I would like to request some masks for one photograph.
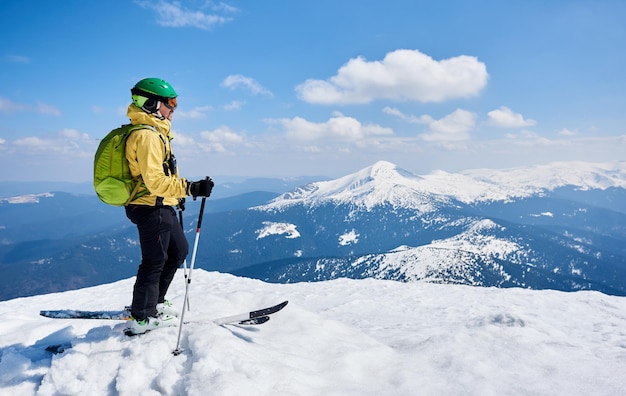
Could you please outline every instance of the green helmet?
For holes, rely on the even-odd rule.
[[[154,113],[156,110],[156,101],[165,103],[169,108],[176,108],[176,102],[177,94],[170,84],[163,80],[158,78],[145,78],[136,83],[134,87],[131,90],[133,103],[138,107],[149,113]]]

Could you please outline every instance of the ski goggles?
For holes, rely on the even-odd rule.
[[[176,109],[177,105],[177,98],[162,98],[161,100],[164,105],[169,109],[172,110]]]

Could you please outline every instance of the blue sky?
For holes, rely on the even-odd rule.
[[[91,181],[93,156],[100,138],[113,128],[127,122],[125,112],[130,100],[130,88],[143,77],[160,77],[170,82],[180,96],[173,122],[174,148],[183,177],[240,176],[287,177],[309,175],[338,177],[385,159],[417,174],[478,168],[504,168],[573,160],[597,162],[623,160],[626,140],[626,2],[620,0],[560,1],[418,1],[204,1],[41,1],[3,1],[0,17],[0,137],[0,181],[22,180]]]

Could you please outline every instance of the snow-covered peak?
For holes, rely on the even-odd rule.
[[[504,201],[536,195],[569,185],[581,190],[604,189],[612,187],[626,188],[626,162],[598,163],[572,162],[556,162],[544,165],[506,169],[502,170],[486,169],[467,170],[457,173],[451,173],[439,170],[426,175],[419,176],[402,169],[387,161],[381,161],[354,173],[334,180],[312,183],[281,195],[268,204],[256,208],[263,210],[278,210],[294,205],[315,206],[325,203],[348,204],[369,209],[375,206],[385,204],[428,212],[434,210],[438,202],[448,201],[452,199],[466,203],[486,201]]]
[[[527,186],[532,188],[552,190],[556,188],[571,185],[584,190],[593,189],[604,189],[612,187],[626,188],[626,162],[592,163],[574,161],[570,162],[553,162],[548,164],[529,167],[522,167],[505,170],[491,170],[485,169],[469,170],[462,173],[478,180],[487,180],[492,183],[507,185]]]
[[[571,186],[581,190],[600,189],[606,189],[611,187],[626,188],[626,162],[597,163],[575,162],[554,162],[549,164],[526,167],[521,167],[501,170],[485,169],[468,170],[454,174],[438,171],[422,177],[423,183],[423,188],[433,193],[449,195],[460,201],[468,203],[479,201],[505,201],[515,198],[522,198],[553,190],[560,187]]]
[[[307,185],[281,195],[266,205],[256,208],[263,210],[279,210],[294,205],[314,206],[326,203],[347,204],[369,209],[379,205],[389,204],[393,206],[413,209],[423,212],[429,212],[433,210],[436,202],[446,198],[433,196],[426,191],[422,190],[420,177],[399,168],[394,164],[386,161],[379,161],[372,165],[354,173],[334,180],[318,182]]]

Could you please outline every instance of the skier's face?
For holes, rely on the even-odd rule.
[[[159,111],[162,116],[167,119],[171,121],[174,112],[174,108],[171,108],[167,106],[162,102],[160,102]]]

